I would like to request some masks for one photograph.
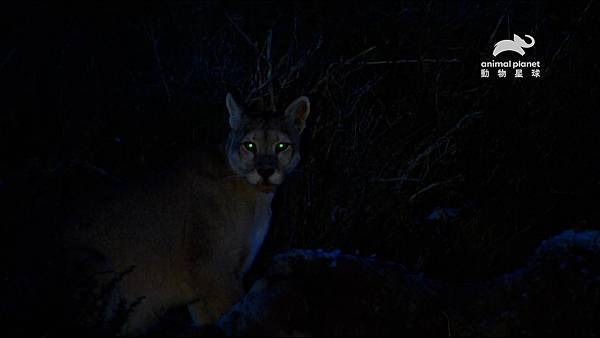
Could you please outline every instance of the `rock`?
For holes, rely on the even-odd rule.
[[[408,333],[446,334],[446,320],[437,303],[436,285],[418,275],[411,274],[399,264],[387,262],[379,262],[374,259],[318,250],[294,250],[276,256],[267,274],[255,284],[243,301],[232,308],[230,312],[221,318],[218,325],[229,335],[348,335]]]
[[[279,336],[332,335],[460,335],[559,334],[573,332],[585,335],[597,333],[595,325],[600,319],[597,307],[600,302],[600,232],[593,231],[581,232],[568,231],[543,242],[523,268],[484,283],[452,284],[431,280],[408,271],[400,264],[332,251],[312,250],[293,250],[275,256],[265,276],[256,282],[245,298],[221,318],[217,324],[226,335],[275,335]]]

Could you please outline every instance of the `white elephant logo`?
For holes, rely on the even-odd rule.
[[[496,43],[493,52],[493,56],[496,56],[501,53],[508,51],[516,52],[522,56],[525,54],[524,48],[528,48],[532,47],[535,43],[535,39],[529,35],[524,36],[530,40],[528,44],[524,39],[520,37],[516,34],[513,35],[513,40],[502,40]]]

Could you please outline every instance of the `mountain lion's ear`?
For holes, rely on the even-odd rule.
[[[229,114],[229,122],[231,129],[235,129],[239,128],[243,112],[243,108],[237,103],[231,93],[227,93],[226,98],[226,106],[228,110]]]
[[[295,100],[287,107],[285,111],[285,115],[288,119],[292,121],[293,123],[298,129],[301,134],[305,126],[305,122],[310,112],[310,103],[309,99],[305,96],[301,96]]]

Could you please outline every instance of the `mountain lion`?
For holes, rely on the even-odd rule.
[[[230,93],[226,99],[230,129],[226,144],[218,151],[197,151],[178,163],[170,172],[152,180],[126,187],[120,187],[107,195],[95,196],[95,201],[75,209],[79,213],[70,220],[66,233],[66,246],[88,258],[83,270],[99,273],[106,271],[131,271],[121,278],[106,312],[109,317],[114,314],[119,296],[129,302],[141,300],[129,316],[123,329],[125,334],[140,334],[148,331],[168,309],[187,304],[193,317],[201,324],[211,323],[240,298],[243,292],[242,277],[252,264],[268,230],[271,217],[271,202],[276,188],[300,161],[299,142],[309,111],[309,99],[300,96],[281,113],[248,111],[236,102]]]

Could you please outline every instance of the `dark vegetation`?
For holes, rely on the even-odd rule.
[[[591,0],[557,4],[540,1],[464,1],[304,3],[228,3],[189,1],[164,4],[51,6],[43,2],[3,9],[0,51],[0,193],[2,200],[1,230],[3,239],[2,318],[21,330],[56,333],[65,323],[56,321],[56,304],[62,304],[62,285],[56,285],[56,230],[60,224],[61,178],[74,167],[113,180],[128,180],[162,171],[185,150],[215,146],[226,133],[225,92],[232,91],[256,109],[284,108],[297,95],[309,95],[313,107],[303,139],[303,162],[300,172],[289,178],[276,196],[272,228],[248,283],[260,276],[273,253],[294,247],[335,249],[399,262],[415,273],[455,282],[485,280],[521,266],[538,242],[567,228],[597,229],[600,155],[598,56],[590,51],[599,44],[599,4]],[[527,55],[543,62],[541,79],[480,79],[480,62],[490,60],[493,42],[512,37],[512,33],[533,34],[537,42]]]

